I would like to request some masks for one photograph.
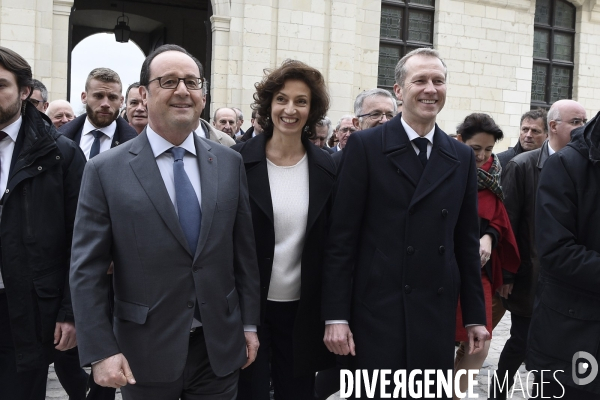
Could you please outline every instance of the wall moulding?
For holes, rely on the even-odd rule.
[[[474,3],[482,5],[487,5],[502,8],[512,9],[521,11],[526,10],[530,10],[532,6],[532,0],[463,0],[466,2]]]

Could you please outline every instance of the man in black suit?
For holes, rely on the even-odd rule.
[[[0,111],[0,231],[0,399],[5,400],[44,400],[49,365],[55,356],[75,346],[77,341],[68,282],[69,262],[74,219],[85,158],[76,145],[58,133],[49,118],[27,101],[33,89],[31,67],[19,54],[0,46],[0,80],[1,84]]]
[[[314,132],[309,138],[310,141],[318,147],[322,149],[331,154],[333,153],[333,150],[326,146],[327,141],[333,133],[332,124],[331,120],[327,117],[324,117],[323,119],[316,123],[315,127]]]
[[[123,118],[119,117],[119,112],[124,100],[121,81],[117,73],[109,68],[96,68],[90,72],[87,78],[84,91],[80,96],[87,112],[72,121],[60,127],[59,132],[76,142],[81,148],[88,160],[94,156],[100,153],[136,137],[138,133]]]
[[[504,177],[504,170],[509,161],[517,155],[522,153],[540,148],[548,136],[547,117],[547,113],[544,109],[529,110],[521,116],[519,140],[515,146],[497,154],[499,160],[501,164],[503,171],[502,177]]]
[[[353,369],[423,370],[427,369],[452,370],[453,366],[457,300],[460,293],[463,319],[468,330],[472,352],[480,351],[489,335],[484,326],[486,320],[480,269],[477,202],[477,173],[473,151],[445,134],[434,122],[444,105],[446,94],[446,67],[436,50],[421,48],[408,53],[396,66],[396,96],[403,100],[404,111],[389,122],[351,135],[344,150],[345,155],[340,166],[324,270],[322,318],[326,321],[325,342],[330,351],[340,355],[352,354]]]
[[[59,128],[61,133],[79,145],[85,156],[89,160],[100,153],[136,137],[137,133],[135,129],[119,116],[119,110],[123,103],[122,86],[120,78],[116,72],[107,68],[96,68],[90,72],[86,81],[85,90],[81,96],[87,112]],[[111,388],[106,388],[96,385],[92,376],[88,381],[88,376],[79,364],[78,348],[77,347],[59,355],[55,362],[55,370],[60,381],[72,400],[85,398],[86,385],[91,389],[87,399],[93,400],[97,399],[112,400],[115,396],[115,390]]]

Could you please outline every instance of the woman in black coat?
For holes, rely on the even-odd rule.
[[[323,342],[324,323],[321,319],[321,269],[327,231],[327,222],[332,202],[335,168],[330,156],[307,140],[311,129],[327,112],[329,100],[322,75],[315,69],[297,61],[287,60],[277,69],[269,73],[256,87],[254,110],[258,113],[264,133],[234,147],[243,157],[247,176],[261,282],[261,325],[257,328],[260,346],[256,360],[251,366],[241,372],[238,399],[269,400],[269,359],[276,400],[312,399],[315,372],[335,366],[334,354],[328,351]]]

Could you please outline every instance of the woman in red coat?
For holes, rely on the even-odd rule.
[[[501,168],[498,158],[492,153],[495,143],[503,138],[503,132],[488,114],[474,113],[466,117],[457,128],[457,139],[472,148],[475,154],[478,178],[478,210],[480,225],[480,255],[482,268],[481,274],[485,297],[487,322],[486,327],[490,335],[493,329],[492,322],[492,296],[495,291],[501,291],[503,286],[503,269],[515,273],[520,263],[520,259],[517,246],[507,213],[503,203],[504,198],[500,182]],[[461,313],[457,312],[457,322],[456,339],[464,350],[464,356],[457,358],[455,364],[455,373],[459,370],[480,369],[487,356],[491,340],[486,341],[483,351],[476,354],[470,354],[467,334],[461,319]],[[462,375],[460,382],[460,391],[465,392],[467,388],[467,375]]]

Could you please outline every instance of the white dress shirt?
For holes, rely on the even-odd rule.
[[[406,122],[401,116],[401,122],[414,149],[417,155],[421,152],[413,141],[414,139],[422,137],[415,132]],[[427,159],[429,159],[432,150],[434,133],[435,131],[435,124],[431,131],[430,131],[424,136],[429,142],[427,145]]]
[[[22,117],[19,117],[18,120],[1,130],[6,133],[7,137],[0,141],[0,196],[3,196],[6,190],[13,153],[18,134],[22,124]],[[3,280],[0,272],[0,289],[4,288]],[[0,220],[2,213],[2,205],[0,205]]]
[[[551,146],[549,142],[548,143],[548,155],[550,156],[554,154],[555,152],[555,151]]]
[[[98,130],[105,134],[100,137],[100,147],[99,154],[111,148],[112,141],[116,130],[116,121],[114,121],[109,125],[105,127],[101,128],[96,128],[90,121],[87,116],[82,129],[82,133],[80,141],[80,147],[84,154],[87,160],[89,160],[90,151],[94,141],[93,131]]]

